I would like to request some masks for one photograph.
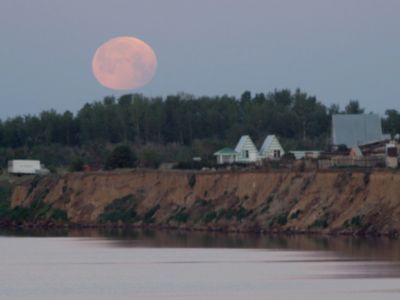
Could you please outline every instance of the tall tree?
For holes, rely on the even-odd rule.
[[[400,133],[400,114],[397,110],[391,109],[390,110],[386,110],[385,115],[386,116],[383,120],[383,128],[385,132],[389,133],[393,136]]]
[[[364,113],[365,109],[360,107],[359,102],[358,100],[350,100],[348,104],[346,105],[345,109],[345,113],[350,114],[360,114]]]

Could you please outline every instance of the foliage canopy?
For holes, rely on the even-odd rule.
[[[193,155],[203,155],[213,152],[222,146],[234,146],[240,136],[248,133],[259,145],[267,134],[276,134],[287,148],[298,149],[324,148],[329,144],[331,115],[337,113],[364,113],[357,100],[351,100],[343,111],[337,104],[327,107],[315,97],[299,90],[293,91],[283,89],[266,94],[262,93],[253,94],[246,90],[240,98],[225,95],[212,97],[197,97],[182,93],[165,97],[147,97],[140,94],[132,94],[124,95],[117,99],[113,97],[105,97],[103,100],[85,104],[76,114],[69,112],[59,113],[53,110],[43,112],[38,115],[17,116],[0,122],[0,164],[5,166],[7,159],[29,157],[39,159],[48,164],[69,165],[78,158],[86,162],[92,157],[97,157],[102,165],[109,154],[108,150],[119,144],[133,145],[139,154],[140,164],[144,166],[156,166],[169,155],[174,159],[181,153],[186,157]],[[390,109],[383,120],[384,131],[394,134],[400,132],[400,115],[398,111]],[[179,145],[171,155],[160,149],[169,145]]]

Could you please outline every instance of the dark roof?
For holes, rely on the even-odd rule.
[[[379,115],[373,114],[340,114],[332,116],[332,141],[333,145],[345,145],[348,147],[364,144],[375,141],[379,141],[386,138],[382,131],[381,119],[380,119]]]

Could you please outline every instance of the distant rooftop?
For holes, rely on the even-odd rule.
[[[224,147],[226,148],[221,149],[214,153],[214,155],[236,155],[239,153],[237,152],[233,149],[228,147]]]
[[[335,145],[345,145],[350,148],[354,146],[384,139],[388,137],[382,133],[382,127],[379,115],[373,114],[338,114],[332,116],[332,143]]]

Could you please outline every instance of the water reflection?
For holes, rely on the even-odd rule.
[[[270,235],[174,231],[128,230],[117,229],[111,230],[86,229],[82,230],[30,231],[0,231],[0,299],[137,299],[244,299],[321,299],[399,299],[400,292],[400,241],[383,238],[379,239],[365,239],[350,237],[291,235]]]
[[[364,260],[400,261],[400,240],[384,238],[361,238],[349,236],[294,235],[273,235],[245,233],[234,233],[164,230],[140,230],[115,228],[111,229],[91,229],[36,229],[0,230],[0,236],[39,237],[67,237],[99,239],[108,241],[108,246],[121,247],[153,247],[176,248],[237,248],[306,251],[326,251],[338,253],[344,258]]]

